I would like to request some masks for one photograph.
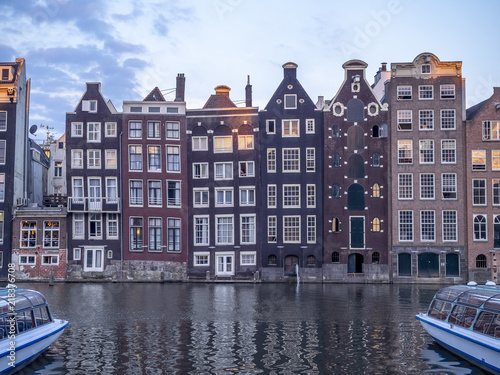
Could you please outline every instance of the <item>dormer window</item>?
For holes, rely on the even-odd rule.
[[[296,109],[297,107],[297,96],[294,94],[288,94],[284,96],[285,109]]]
[[[424,74],[430,74],[431,72],[431,65],[429,64],[422,64],[421,69],[421,73]]]
[[[2,69],[2,80],[4,81],[9,80],[9,70],[7,67],[6,69]]]
[[[82,111],[93,112],[93,113],[97,112],[97,100],[83,100],[82,103]]]

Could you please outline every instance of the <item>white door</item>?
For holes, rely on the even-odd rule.
[[[216,275],[223,276],[229,276],[234,275],[234,255],[232,254],[220,254],[216,255]]]
[[[84,267],[84,271],[103,271],[104,269],[103,263],[104,263],[104,249],[94,249],[86,248],[85,251]]]
[[[89,210],[94,211],[101,211],[102,207],[101,179],[99,178],[90,178],[89,181]]]

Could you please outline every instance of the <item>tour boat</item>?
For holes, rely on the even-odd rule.
[[[496,374],[500,374],[500,287],[489,281],[486,285],[479,286],[475,283],[470,283],[466,285],[452,286],[445,287],[437,292],[432,301],[427,313],[421,313],[416,316],[424,328],[435,341],[447,349],[487,371]]]
[[[45,297],[39,292],[31,290],[13,288],[0,288],[0,374],[13,374],[30,363],[53,343],[63,332],[68,323],[67,321],[53,318],[51,314]]]

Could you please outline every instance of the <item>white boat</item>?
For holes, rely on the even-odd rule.
[[[459,356],[489,372],[500,375],[500,287],[495,285],[473,285],[448,286],[438,291],[432,301],[427,313],[421,313],[416,316],[424,328],[437,343]]]
[[[45,297],[37,291],[12,288],[0,288],[0,374],[11,374],[18,371],[33,361],[55,341],[63,332],[68,323],[67,321],[53,318],[51,314]]]

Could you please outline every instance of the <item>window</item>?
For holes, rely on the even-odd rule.
[[[168,251],[179,252],[181,251],[181,218],[168,218],[167,221],[168,229],[167,234],[168,232]]]
[[[26,248],[34,248],[36,245],[37,228],[36,223],[35,221],[22,221],[21,224],[21,246],[19,247]]]
[[[105,137],[116,137],[117,135],[117,123],[115,122],[106,122],[105,125]]]
[[[484,179],[473,179],[472,181],[473,195],[473,205],[486,205],[486,180]]]
[[[118,200],[117,179],[113,177],[106,177],[106,194],[107,200],[106,198],[106,203],[111,204],[118,204]]]
[[[117,150],[113,149],[109,149],[111,150],[105,150],[105,168],[108,169],[116,169],[117,167]]]
[[[482,126],[482,139],[485,140],[500,140],[500,121],[483,121]]]
[[[209,217],[199,216],[194,216],[194,245],[209,245]]]
[[[130,251],[143,251],[143,217],[130,217]]]
[[[81,249],[79,248],[74,248],[73,251],[73,260],[81,260]]]
[[[300,187],[299,183],[294,185],[283,185],[283,207],[286,208],[300,208]]]
[[[221,163],[215,163],[215,180],[228,180],[233,179],[233,166],[232,162],[223,162]]]
[[[138,121],[130,121],[129,124],[129,139],[138,139],[142,138],[142,122]]]
[[[267,221],[268,227],[267,225],[268,231],[268,243],[276,243],[277,241],[277,217],[275,216],[268,216]]]
[[[32,266],[36,265],[36,257],[33,255],[20,255],[19,258],[19,264],[21,265]]]
[[[450,241],[458,241],[457,232],[457,211],[446,210],[442,211],[443,241],[449,242]]]
[[[486,268],[487,266],[487,259],[485,255],[481,254],[476,257],[476,268]]]
[[[84,214],[82,213],[73,213],[73,238],[75,239],[80,238],[84,238],[85,233],[84,218]]]
[[[431,210],[425,210],[421,212],[421,241],[435,241],[435,212]]]
[[[338,183],[334,183],[333,185],[332,183],[332,198],[340,198],[340,185]]]
[[[493,217],[494,221],[493,226],[493,247],[496,249],[500,248],[500,215],[494,215]]]
[[[209,205],[209,193],[208,188],[204,188],[200,189],[193,189],[193,206],[196,207],[208,207]]]
[[[457,175],[454,173],[443,173],[442,176],[442,199],[457,199]]]
[[[58,142],[58,149],[64,149],[65,143],[66,142]]]
[[[161,182],[162,181],[148,181],[148,205],[151,206],[161,206],[162,204]]]
[[[455,110],[453,109],[445,109],[441,110],[441,129],[444,130],[454,130],[456,127]]]
[[[372,232],[379,232],[381,231],[381,227],[380,220],[378,217],[375,217],[372,221]]]
[[[274,185],[268,185],[267,188],[267,204],[268,208],[276,208],[277,206],[277,189],[276,185],[272,184]]]
[[[372,197],[375,198],[380,198],[380,185],[378,183],[374,183],[372,187]]]
[[[89,122],[91,123],[87,123],[87,141],[90,142],[100,142],[101,140],[101,124],[99,123],[93,123]]]
[[[398,121],[398,130],[404,131],[411,130],[412,130],[412,111],[410,110],[399,110],[397,111]]]
[[[84,271],[103,271],[104,254],[104,250],[101,248],[94,248],[90,249],[85,247],[84,258],[85,256],[84,265]]]
[[[220,136],[218,137],[214,137],[214,152],[217,153],[226,153],[231,152],[233,151],[232,142],[232,136]]]
[[[432,110],[420,110],[419,113],[419,129],[422,130],[433,130],[434,128],[434,111]]]
[[[201,252],[198,252],[194,253],[194,266],[209,266],[209,258],[210,254],[209,253]]]
[[[276,150],[275,148],[271,148],[267,150],[267,172],[276,172]]]
[[[129,145],[129,170],[132,171],[141,171],[142,169],[142,146],[140,145]]]
[[[500,179],[493,179],[492,182],[492,199],[493,205],[500,205]]]
[[[335,233],[340,232],[340,222],[339,218],[335,217],[333,217],[331,221],[331,231]]]
[[[147,138],[150,139],[160,139],[161,135],[161,129],[160,124],[162,124],[158,121],[148,121],[147,124]]]
[[[364,113],[364,104],[361,100],[357,98],[352,98],[347,104],[347,121],[352,122],[360,122],[364,121],[365,114]],[[337,111],[337,108],[334,109]],[[358,86],[359,88],[359,85],[355,85]]]
[[[143,184],[142,180],[131,180],[129,181],[130,191],[130,205],[141,206],[143,205]]]
[[[430,74],[431,72],[431,65],[429,64],[422,64],[421,67],[421,73],[424,74]]]
[[[314,172],[315,170],[315,148],[306,148],[306,171],[309,172]]]
[[[445,140],[441,140],[441,162],[444,164],[452,164],[456,163],[456,140],[454,139],[443,139]]]
[[[74,137],[83,137],[83,123],[81,122],[72,122],[71,125],[71,136]]]
[[[83,178],[81,177],[75,177],[72,179],[73,197],[73,203],[82,204],[83,202]]]
[[[409,173],[402,173],[398,174],[398,199],[402,200],[405,199],[413,199],[413,174]]]
[[[166,122],[166,138],[169,139],[180,139],[180,123],[178,122]],[[168,109],[167,107],[167,111],[168,113]]]
[[[166,147],[167,151],[167,172],[179,172],[180,170],[180,146],[168,146]]]
[[[399,242],[408,241],[413,241],[413,211],[409,210],[403,210],[399,212]]]
[[[435,181],[434,174],[430,173],[422,173],[424,174],[420,174],[420,199],[434,199],[435,197]]]
[[[254,136],[252,135],[242,135],[238,136],[238,149],[241,150],[250,150],[254,149]]]
[[[300,243],[300,216],[283,216],[283,243]]]
[[[276,255],[272,254],[267,257],[267,264],[270,266],[274,266],[278,265],[278,257]]]
[[[275,134],[276,132],[276,120],[272,119],[268,119],[270,120],[266,120],[266,130],[268,134]]]
[[[308,215],[307,218],[307,243],[316,243],[316,216],[312,215]]]
[[[90,213],[89,216],[89,238],[102,238],[102,214],[94,213]]]
[[[332,128],[332,135],[335,139],[336,138],[340,137],[340,126],[338,125],[333,125]]]
[[[232,187],[230,188],[215,188],[215,192],[216,200],[215,205],[218,206],[233,206],[233,189]]]
[[[241,244],[256,244],[256,223],[255,221],[257,216],[253,215],[241,215],[240,220],[240,226],[241,224],[240,232]]]
[[[193,163],[193,179],[204,179],[208,178],[208,163]]]
[[[381,165],[381,157],[379,153],[376,152],[372,154],[372,166],[375,167],[380,167]]]
[[[9,80],[9,69],[7,68],[3,69],[2,70],[2,77],[1,79],[5,81],[8,80]]]
[[[500,150],[492,150],[492,169],[493,171],[500,170]]]
[[[486,216],[484,215],[478,214],[480,215],[474,215],[473,220],[473,237],[474,241],[486,241],[487,239],[487,223]]]
[[[1,173],[3,174],[0,174],[0,202],[4,202],[5,200],[5,174]]]
[[[195,151],[207,151],[208,149],[208,137],[206,136],[200,136],[196,137],[192,137],[192,150]]]
[[[420,140],[419,142],[420,158],[420,164],[433,164],[434,162],[434,140]]]
[[[83,168],[83,150],[77,149],[73,149],[75,150],[71,150],[71,167],[75,169],[78,169]]]
[[[446,84],[444,85],[440,85],[440,98],[443,99],[455,99],[455,85],[453,84]]]
[[[108,250],[107,253],[107,258],[109,259],[113,259],[113,250]]]
[[[240,176],[241,177],[253,177],[255,176],[255,172],[254,161],[248,161],[244,162],[239,162]]]
[[[233,220],[233,216],[216,216],[216,245],[232,245],[234,242],[234,233]]]
[[[283,148],[283,160],[282,171],[285,172],[300,172],[300,149],[293,148]]]
[[[412,154],[412,140],[398,140],[398,164],[411,164],[413,163]]]
[[[296,109],[297,107],[297,95],[295,94],[285,94],[284,97],[284,108],[287,109]]]
[[[7,112],[5,111],[0,111],[0,131],[6,131],[7,129]]]
[[[240,187],[240,205],[243,206],[254,206],[255,204],[255,188],[244,188]]]
[[[44,221],[44,230],[43,239],[44,237],[43,244],[44,248],[58,248],[59,246],[60,230],[60,226],[59,221]]]
[[[411,100],[412,98],[412,86],[397,86],[397,99],[400,100]]]
[[[181,181],[167,181],[167,205],[170,207],[180,207],[181,205]]]
[[[54,164],[54,177],[62,177],[62,162],[60,161],[55,161]]]
[[[314,184],[308,184],[306,185],[307,195],[307,208],[315,208],[316,206],[316,185]]]
[[[282,136],[285,137],[299,137],[300,135],[299,124],[299,120],[282,120]]]
[[[472,153],[472,170],[482,170],[486,170],[486,151],[484,150],[473,150]]]
[[[332,263],[340,263],[340,256],[339,252],[333,252],[332,255]]]
[[[113,239],[118,238],[118,214],[114,213],[108,213],[107,216],[107,238],[109,239]]]
[[[6,160],[6,141],[4,140],[0,140],[0,164],[4,165]]]
[[[337,153],[333,153],[331,157],[332,161],[332,167],[336,168],[340,167],[340,155]]]
[[[315,120],[313,119],[306,119],[306,134],[314,134],[315,132]]]
[[[97,100],[83,100],[82,103],[82,111],[95,112],[97,112]]]
[[[159,145],[150,145],[152,146],[148,146],[148,171],[152,171],[153,172],[157,171],[161,171],[161,149]]]
[[[100,169],[101,167],[101,150],[87,150],[87,167],[89,168]]]
[[[245,265],[249,266],[252,265],[256,265],[256,253],[254,252],[240,252],[240,265],[244,266]]]
[[[433,98],[433,86],[431,85],[425,85],[423,86],[419,86],[419,100],[432,100]]]

